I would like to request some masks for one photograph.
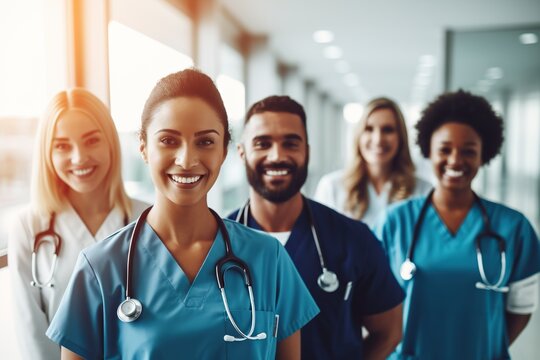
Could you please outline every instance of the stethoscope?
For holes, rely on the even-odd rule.
[[[503,293],[510,289],[506,286],[501,286],[506,273],[506,249],[505,240],[498,234],[491,229],[490,221],[486,210],[479,197],[473,192],[475,202],[480,208],[484,225],[484,230],[477,235],[475,239],[475,245],[477,262],[481,280],[475,283],[476,288],[486,290],[491,290]],[[485,238],[494,238],[498,243],[500,253],[501,265],[501,270],[497,282],[493,284],[489,282],[484,270],[484,264],[481,249],[481,241]],[[417,268],[413,260],[413,254],[421,226],[428,208],[432,200],[434,190],[432,189],[428,195],[422,207],[417,221],[414,227],[412,240],[408,251],[406,260],[402,264],[400,268],[400,275],[403,280],[411,280],[415,275]]]
[[[56,272],[57,262],[63,241],[60,235],[56,233],[54,227],[56,214],[53,212],[50,217],[48,229],[45,230],[35,235],[35,237],[32,251],[31,266],[32,280],[29,285],[37,288],[54,287],[53,279]],[[53,244],[53,258],[49,273],[46,281],[42,282],[39,281],[37,271],[37,255],[40,247],[44,242],[49,242]],[[128,220],[126,215],[124,218],[124,226],[128,224]]]
[[[311,231],[312,232],[322,271],[317,280],[318,286],[323,290],[330,293],[336,291],[339,286],[339,280],[336,273],[327,269],[325,264],[317,234],[314,224],[312,211],[306,199],[303,196],[303,202],[307,210]],[[248,226],[248,221],[250,201],[248,199],[247,201],[237,214],[236,221]]]
[[[256,313],[255,304],[252,287],[252,281],[249,269],[246,263],[234,255],[231,245],[229,235],[222,220],[217,213],[210,209],[217,222],[225,244],[226,254],[218,260],[215,266],[215,273],[217,284],[219,288],[226,313],[233,327],[240,336],[239,338],[231,335],[224,335],[224,341],[231,342],[249,340],[261,340],[266,339],[267,335],[263,332],[253,336],[256,320]],[[250,300],[251,314],[251,324],[250,329],[246,334],[237,325],[230,311],[226,294],[224,277],[225,273],[228,269],[233,269],[243,274]],[[142,312],[142,305],[140,301],[133,297],[131,289],[134,248],[142,227],[145,222],[146,218],[152,207],[150,207],[141,214],[136,223],[130,239],[127,262],[125,298],[117,308],[117,317],[123,322],[132,322],[138,319]],[[225,268],[226,263],[232,265]]]
[[[30,283],[31,286],[40,288],[49,287],[55,287],[52,281],[56,270],[58,256],[60,252],[62,244],[62,239],[59,234],[56,233],[54,229],[55,221],[55,213],[52,213],[50,219],[48,229],[39,233],[35,237],[32,253],[31,264],[32,280]],[[48,277],[45,282],[40,282],[37,275],[37,255],[39,248],[44,242],[51,242],[54,248],[53,253],[53,258]]]

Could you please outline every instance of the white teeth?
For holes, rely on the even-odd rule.
[[[174,182],[185,184],[191,184],[197,182],[201,177],[202,176],[184,177],[176,175],[170,175],[170,176]]]
[[[72,170],[72,173],[77,176],[84,176],[92,172],[94,169],[92,166],[91,168],[81,169],[76,169]]]
[[[265,174],[271,176],[283,176],[288,174],[289,173],[288,170],[266,170]]]
[[[455,177],[453,178],[459,177],[464,175],[464,173],[461,169],[460,171],[451,169],[446,169],[445,172],[446,175],[450,177]]]

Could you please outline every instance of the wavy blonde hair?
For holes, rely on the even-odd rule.
[[[402,113],[397,104],[393,101],[387,98],[382,97],[371,100],[367,105],[358,125],[355,130],[354,139],[354,153],[353,158],[346,170],[343,180],[346,192],[345,210],[351,213],[355,218],[360,219],[363,217],[369,205],[367,190],[369,179],[366,162],[361,153],[360,148],[360,137],[366,128],[368,118],[374,111],[382,109],[388,109],[394,112],[399,140],[399,144],[397,152],[392,162],[391,175],[390,173],[391,185],[389,196],[390,202],[404,199],[411,195],[415,187],[414,166],[409,150],[408,138],[405,121]]]
[[[119,137],[112,118],[108,109],[95,95],[82,88],[74,88],[57,93],[50,101],[40,121],[37,133],[36,144],[34,150],[31,186],[31,198],[33,210],[42,215],[48,215],[62,210],[68,201],[67,194],[68,187],[58,176],[53,166],[52,159],[52,144],[56,125],[60,117],[68,110],[74,110],[82,112],[91,118],[102,132],[109,146],[111,162],[109,170],[104,180],[105,184],[104,190],[109,192],[109,205],[119,207],[127,217],[131,217],[131,202],[125,192],[121,175],[121,154]]]

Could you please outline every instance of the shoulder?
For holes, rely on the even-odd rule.
[[[364,222],[350,218],[338,212],[331,208],[311,199],[308,199],[309,204],[312,211],[315,223],[318,231],[322,230],[327,233],[332,234],[336,241],[349,241],[358,242],[358,239],[364,239],[375,238],[368,226]]]
[[[240,210],[240,208],[236,209],[229,213],[226,217],[226,219],[232,220],[236,220],[237,217]]]
[[[385,222],[392,221],[397,222],[406,221],[410,221],[414,220],[419,213],[422,207],[426,200],[427,195],[420,195],[405,200],[399,201],[388,206],[388,207],[384,212],[383,218],[385,219]]]
[[[88,247],[81,251],[81,255],[85,256],[89,264],[96,266],[100,264],[117,262],[118,258],[126,258],[130,239],[136,223],[132,223],[113,233],[103,240]]]
[[[515,224],[524,222],[529,223],[524,214],[517,210],[505,205],[498,203],[482,198],[480,199],[486,210],[491,219],[491,223],[496,223],[498,219],[503,219],[511,223],[515,223]]]
[[[9,224],[9,230],[11,234],[16,233],[25,232],[29,235],[33,235],[37,233],[45,230],[49,227],[50,217],[49,215],[41,214],[38,213],[29,205],[21,207],[15,211],[8,219],[7,224]]]

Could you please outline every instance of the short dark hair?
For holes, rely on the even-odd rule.
[[[227,113],[221,96],[217,88],[211,78],[197,69],[192,68],[170,74],[161,79],[155,86],[151,92],[146,102],[142,113],[141,122],[140,136],[142,140],[146,140],[146,130],[150,123],[155,110],[164,102],[171,99],[182,97],[189,97],[198,98],[204,101],[215,111],[222,123],[225,129],[224,140],[224,146],[227,147],[231,138]]]
[[[501,117],[497,115],[488,101],[482,97],[460,89],[456,92],[448,93],[441,95],[437,98],[425,108],[420,119],[415,126],[418,131],[417,139],[417,143],[420,147],[422,155],[427,158],[430,154],[430,144],[432,135],[438,128],[447,123],[452,122],[464,124],[473,128],[478,134],[482,141],[482,163],[486,164],[499,154],[504,139],[503,130],[503,121]]]
[[[306,115],[303,106],[289,96],[281,96],[273,95],[265,98],[253,104],[250,108],[246,114],[244,122],[244,127],[249,121],[249,120],[253,115],[265,112],[284,112],[293,114],[298,115],[301,119],[307,134]]]

